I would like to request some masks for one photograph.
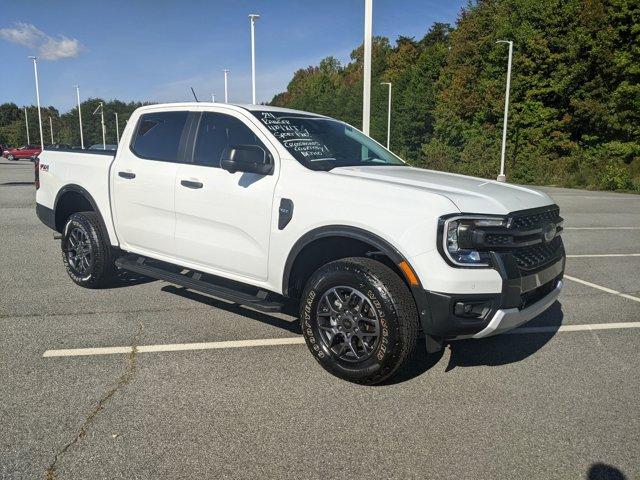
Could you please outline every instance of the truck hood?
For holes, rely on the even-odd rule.
[[[415,188],[446,197],[463,213],[506,214],[515,211],[546,206],[555,203],[548,195],[528,188],[480,178],[404,166],[369,166],[357,167],[336,167],[329,172],[336,175],[349,176],[384,183]]]

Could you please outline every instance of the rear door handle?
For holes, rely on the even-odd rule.
[[[127,179],[132,179],[136,177],[135,173],[131,172],[127,172],[121,171],[117,174],[121,177]]]
[[[180,185],[193,189],[198,189],[203,188],[203,183],[201,182],[196,181],[182,180]]]

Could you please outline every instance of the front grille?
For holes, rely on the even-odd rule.
[[[519,215],[513,217],[511,224],[511,228],[518,230],[528,230],[540,228],[545,224],[550,222],[559,223],[561,220],[558,207],[553,207],[544,211],[531,214]]]
[[[561,225],[563,220],[560,216],[558,206],[553,206],[546,209],[539,209],[534,211],[515,213],[511,219],[509,230],[513,231],[515,237],[524,240],[534,240],[536,244],[518,246],[512,243],[511,252],[520,270],[529,273],[541,269],[559,258],[563,246],[561,238],[557,236],[547,244],[543,239],[543,227],[550,223],[556,224],[557,235],[562,231]]]
[[[557,259],[562,243],[560,237],[556,237],[549,244],[541,244],[525,247],[515,248],[512,252],[518,266],[522,270],[528,271],[537,269]]]
[[[507,227],[489,227],[479,228],[473,233],[475,241],[481,251],[492,251],[503,254],[511,254],[521,272],[530,274],[556,261],[563,255],[563,245],[560,237],[563,220],[560,216],[558,207],[554,205],[549,207],[515,212],[510,215]],[[549,241],[545,240],[545,232],[550,234],[548,226],[555,228],[555,237]]]

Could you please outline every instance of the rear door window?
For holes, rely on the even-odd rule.
[[[145,114],[140,117],[137,127],[135,136],[131,146],[134,153],[141,158],[156,160],[175,162],[180,161],[179,154],[181,141],[185,125],[189,112],[183,111],[175,111],[173,112],[161,112]]]

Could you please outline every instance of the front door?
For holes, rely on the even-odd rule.
[[[232,174],[220,168],[220,158],[223,150],[230,145],[258,145],[271,153],[272,161],[276,161],[273,148],[268,149],[269,142],[261,133],[253,130],[240,113],[228,111],[230,113],[203,112],[200,118],[191,162],[180,165],[175,180],[175,200],[176,222],[175,238],[177,257],[206,271],[232,274],[253,279],[266,280],[267,274],[273,195],[277,179],[278,168],[272,175],[262,175],[239,172]]]

